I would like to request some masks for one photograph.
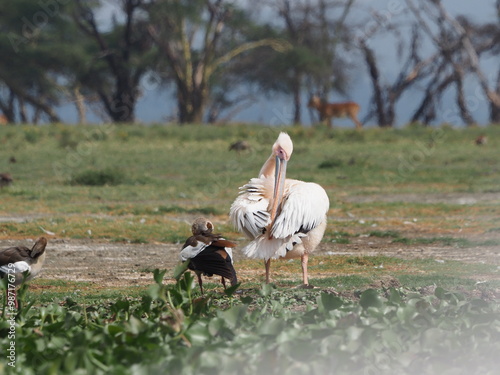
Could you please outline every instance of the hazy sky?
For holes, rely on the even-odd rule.
[[[256,122],[268,124],[288,124],[292,117],[292,110],[291,97],[283,95],[274,95],[270,97],[263,97],[234,117],[232,121],[247,122]],[[167,92],[164,88],[160,90],[155,83],[144,82],[142,86],[143,95],[139,100],[136,110],[136,116],[138,120],[145,123],[164,122],[175,116],[176,105],[172,98],[172,92]],[[451,15],[465,14],[471,17],[474,21],[481,22],[495,21],[497,17],[494,5],[496,0],[443,0],[443,4]],[[333,94],[329,99],[333,101],[356,100],[361,106],[361,119],[365,115],[371,94],[371,84],[364,62],[353,62],[357,67],[354,72],[348,96],[344,97]],[[390,77],[397,73],[395,66],[395,47],[391,40],[384,38],[371,40],[372,46],[376,47],[380,58],[379,63],[384,77],[391,81]],[[367,19],[370,8],[389,14],[391,9],[397,9],[398,4],[404,4],[404,0],[358,0],[356,9],[349,16],[354,21]],[[471,78],[467,83],[467,97],[471,104],[471,111],[474,118],[481,124],[487,123],[488,113],[488,108],[482,95],[477,94],[478,84]],[[397,124],[401,125],[407,122],[418,99],[419,92],[413,91],[405,95],[397,106]],[[63,121],[76,122],[76,113],[72,105],[66,105],[60,110]],[[453,93],[447,91],[442,99],[443,105],[443,111],[451,112],[456,111],[453,101]],[[111,5],[104,8],[99,15],[100,22],[104,26],[110,19],[115,10]],[[486,73],[496,71],[499,62],[491,60],[484,63]],[[302,118],[305,124],[310,123],[309,111],[304,106]],[[353,126],[348,119],[334,121],[339,126]],[[89,120],[99,122],[99,120],[89,113]],[[437,122],[444,121],[442,116]],[[113,0],[109,0],[109,4],[113,4]]]

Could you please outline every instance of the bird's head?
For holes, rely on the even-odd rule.
[[[197,235],[211,233],[213,232],[214,226],[211,221],[203,217],[202,217],[195,219],[195,220],[192,225],[192,231],[193,235]]]
[[[288,161],[290,158],[293,151],[293,143],[290,137],[287,133],[281,132],[274,144],[272,149],[275,156],[281,160]]]

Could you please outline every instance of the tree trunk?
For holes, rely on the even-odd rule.
[[[86,116],[85,99],[83,95],[81,94],[79,85],[76,85],[73,89],[73,93],[74,101],[76,108],[78,116],[78,123],[81,124],[86,124],[87,122]]]
[[[178,93],[177,97],[178,99],[179,121],[181,124],[194,123],[203,123],[203,117],[205,104],[207,97],[207,93],[204,92],[204,90],[198,88],[189,90],[181,83],[178,89]]]
[[[18,102],[19,112],[20,122],[24,124],[28,123],[28,120],[26,112],[26,108],[24,99],[20,98],[18,98]]]
[[[495,103],[494,101],[490,101],[490,122],[493,124],[500,125],[500,106]],[[499,69],[497,77],[496,87],[496,91],[500,96],[500,69]],[[499,3],[499,7],[500,5],[500,0]]]
[[[379,72],[377,67],[376,62],[375,56],[373,52],[367,45],[365,41],[361,41],[360,45],[365,57],[365,61],[368,67],[370,76],[372,83],[374,96],[373,101],[376,108],[375,108],[377,115],[379,127],[388,127],[392,126],[392,123],[389,123],[386,114],[384,104],[383,91],[379,79]]]
[[[111,115],[113,122],[122,123],[131,123],[135,122],[134,106],[134,101],[127,95],[121,94],[123,95],[117,94],[114,98],[111,109],[109,113]]]
[[[299,72],[296,72],[294,79],[292,88],[293,92],[294,109],[294,113],[293,124],[298,126],[301,125],[301,104],[302,106],[301,98],[300,93],[301,95],[301,76]]]
[[[16,96],[12,89],[9,88],[9,96],[6,105],[2,105],[2,109],[3,113],[7,119],[9,124],[14,124],[15,122],[15,110],[14,103]]]
[[[459,108],[461,117],[464,122],[467,126],[471,126],[475,124],[475,122],[470,113],[467,107],[463,87],[463,75],[456,71],[455,76],[456,89],[457,97],[457,105]]]

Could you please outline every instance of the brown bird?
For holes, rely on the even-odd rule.
[[[213,234],[214,226],[208,219],[202,217],[196,219],[192,225],[192,236],[187,239],[181,251],[180,255],[182,262],[189,261],[188,268],[196,273],[201,292],[203,294],[202,280],[201,275],[210,277],[215,274],[221,276],[221,282],[226,289],[225,278],[229,279],[232,286],[237,285],[237,279],[236,272],[233,266],[232,249],[236,244],[225,239],[219,234]]]
[[[10,174],[8,173],[0,173],[0,188],[10,185],[13,181],[13,180]]]
[[[229,151],[233,150],[238,152],[239,153],[242,151],[250,150],[251,148],[250,144],[246,141],[242,140],[240,140],[236,142],[231,144],[229,148]]]
[[[0,278],[4,279],[7,278],[9,285],[17,286],[22,283],[24,277],[23,273],[27,271],[29,272],[28,276],[25,281],[29,281],[39,274],[45,260],[46,254],[45,250],[47,243],[47,239],[44,237],[40,237],[31,249],[24,246],[11,247],[0,251]],[[18,307],[16,290],[14,287],[14,300],[16,308]],[[6,298],[9,293],[11,288],[8,288]]]
[[[482,135],[478,136],[475,140],[475,144],[481,146],[481,145],[485,145],[487,142],[487,137],[485,135]]]

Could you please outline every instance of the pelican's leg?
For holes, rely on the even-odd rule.
[[[308,254],[306,253],[304,253],[301,257],[302,270],[303,274],[303,282],[305,286],[307,286],[309,285],[308,280],[308,274],[307,270],[308,260]]]
[[[265,261],[266,278],[266,283],[269,283],[270,281],[270,267],[271,259],[269,259]]]
[[[224,277],[221,276],[221,281],[223,285],[224,289],[226,289],[226,286]]]

